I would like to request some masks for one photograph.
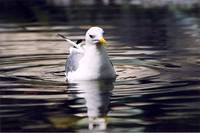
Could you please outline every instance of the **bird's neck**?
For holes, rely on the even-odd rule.
[[[92,51],[90,50],[96,51],[100,51],[104,50],[104,47],[101,45],[87,44],[89,45],[85,45],[85,50],[88,51]]]
[[[100,45],[99,46],[97,45],[87,45],[84,50],[85,50],[85,55],[92,57],[98,57],[107,56],[107,55],[106,51],[104,47]]]

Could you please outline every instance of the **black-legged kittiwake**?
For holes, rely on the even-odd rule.
[[[64,38],[67,42],[74,46],[70,48],[70,53],[65,66],[65,71],[66,79],[69,81],[84,80],[93,80],[110,79],[114,79],[116,78],[116,74],[113,66],[106,52],[106,50],[103,45],[107,43],[106,42],[103,36],[104,32],[102,28],[98,27],[91,27],[86,33],[84,42],[78,41],[76,43],[72,41],[61,35],[60,36]]]

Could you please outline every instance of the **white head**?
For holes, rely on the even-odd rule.
[[[96,45],[97,44],[105,44],[106,42],[106,41],[103,37],[103,33],[104,33],[103,29],[99,27],[91,27],[86,33],[85,38],[86,44]]]

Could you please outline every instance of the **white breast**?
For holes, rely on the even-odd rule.
[[[98,48],[95,46],[89,46],[85,48],[85,52],[84,57],[80,60],[78,69],[74,72],[69,72],[68,75],[68,80],[87,80],[104,79],[115,78],[116,76],[113,66],[112,66],[105,50],[103,47]]]

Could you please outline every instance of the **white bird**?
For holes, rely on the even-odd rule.
[[[74,47],[70,47],[70,53],[67,61],[65,67],[65,71],[66,79],[69,81],[91,80],[111,79],[115,79],[116,78],[116,74],[113,66],[108,56],[104,47],[104,45],[106,42],[103,36],[104,32],[102,28],[98,27],[91,27],[86,33],[85,38],[85,42],[80,44],[77,44],[70,40],[66,38],[64,39]],[[63,37],[62,35],[59,36]]]

